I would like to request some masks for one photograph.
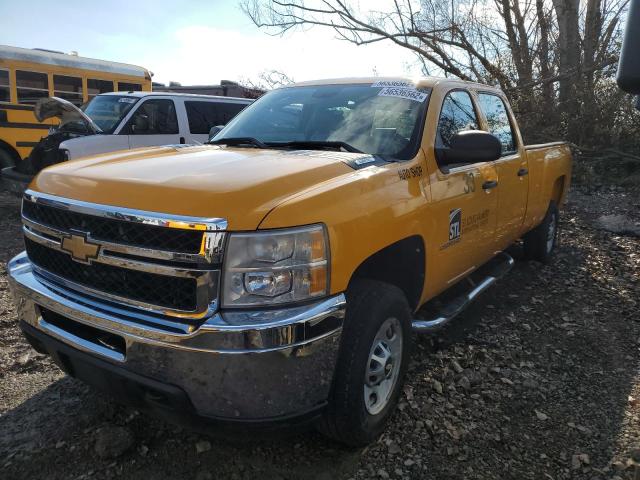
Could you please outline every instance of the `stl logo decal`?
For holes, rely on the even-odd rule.
[[[458,209],[451,210],[449,216],[449,241],[455,240],[460,237],[461,229],[461,208],[456,208]]]

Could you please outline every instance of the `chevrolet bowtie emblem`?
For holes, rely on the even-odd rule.
[[[89,263],[89,259],[93,259],[97,258],[98,253],[100,246],[89,242],[88,242],[85,237],[77,235],[73,235],[69,236],[63,237],[61,247],[65,251],[71,254],[71,257],[75,260],[84,263]]]

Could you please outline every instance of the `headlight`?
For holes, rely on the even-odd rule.
[[[222,307],[235,307],[296,302],[326,295],[329,287],[328,276],[328,248],[325,229],[321,224],[308,227],[257,232],[230,234],[225,256],[222,298]]]

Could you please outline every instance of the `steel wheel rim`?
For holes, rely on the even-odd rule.
[[[389,318],[381,324],[372,343],[366,365],[364,383],[364,401],[367,412],[372,415],[378,414],[388,405],[399,377],[402,359],[403,345],[403,338],[401,324],[397,318]]]
[[[554,213],[551,217],[547,234],[547,241],[546,243],[547,251],[549,254],[552,250],[554,245],[557,225],[556,216]]]

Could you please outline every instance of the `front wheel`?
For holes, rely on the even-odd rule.
[[[411,333],[411,314],[405,295],[395,286],[372,280],[355,281],[347,293],[347,311],[342,336],[342,341],[329,403],[320,424],[320,430],[333,439],[351,446],[363,446],[374,440],[382,431],[398,400],[409,360],[412,340]]]

